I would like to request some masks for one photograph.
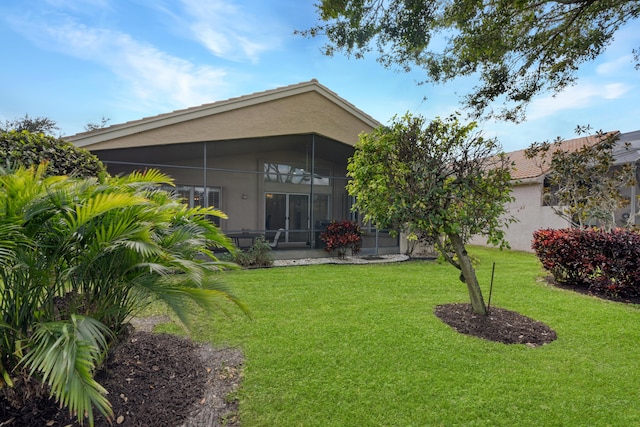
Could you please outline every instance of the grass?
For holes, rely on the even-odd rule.
[[[516,311],[546,323],[559,333],[557,341],[539,348],[495,343],[459,334],[432,314],[437,304],[468,301],[466,290],[453,267],[425,261],[378,265],[329,265],[267,269],[232,272],[224,278],[235,293],[251,308],[253,320],[234,314],[229,317],[208,314],[199,317],[194,326],[194,339],[221,345],[241,346],[246,356],[244,379],[239,395],[242,427],[276,426],[640,426],[640,371],[637,366],[640,349],[640,307],[608,302],[547,286],[540,278],[543,273],[534,255],[477,248],[470,251],[481,260],[477,270],[487,299],[492,262],[497,262],[492,305]],[[178,331],[174,325],[164,329]]]

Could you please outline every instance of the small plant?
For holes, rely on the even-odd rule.
[[[340,259],[344,258],[348,249],[351,249],[352,255],[356,255],[361,249],[362,236],[360,225],[354,221],[342,220],[344,221],[333,221],[329,224],[324,232],[320,236],[321,240],[325,243],[325,250],[330,253],[336,251]]]
[[[234,253],[225,254],[224,259],[235,263],[246,268],[250,268],[271,267],[273,264],[273,260],[270,253],[271,251],[271,246],[260,236],[251,247],[244,251],[239,250]]]

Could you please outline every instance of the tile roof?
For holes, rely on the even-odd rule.
[[[514,164],[515,169],[512,173],[512,179],[519,180],[530,179],[540,177],[550,170],[548,165],[543,164],[540,157],[530,159],[525,156],[525,149],[507,153],[507,155]],[[597,135],[592,135],[563,141],[558,144],[553,143],[552,152],[560,150],[571,152],[576,151],[585,146],[590,146],[595,145],[603,140]],[[614,131],[604,134],[607,135],[618,133],[618,131]]]

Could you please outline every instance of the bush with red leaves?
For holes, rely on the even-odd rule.
[[[609,232],[596,229],[545,229],[534,232],[533,248],[545,269],[551,272],[556,280],[560,283],[583,286],[595,292],[622,297],[636,297],[640,296],[640,239],[640,233],[634,230],[622,229],[615,229]]]
[[[344,258],[347,250],[350,249],[353,255],[357,254],[360,250],[362,241],[360,225],[354,221],[342,220],[344,221],[333,221],[329,224],[324,232],[320,236],[321,240],[325,243],[325,250],[330,253],[335,250],[338,254],[338,258]]]

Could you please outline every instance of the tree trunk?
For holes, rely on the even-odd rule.
[[[475,313],[482,315],[487,315],[488,313],[476,275],[471,261],[466,250],[464,243],[460,235],[456,233],[452,233],[448,235],[458,259],[463,276],[468,289],[472,307]]]

